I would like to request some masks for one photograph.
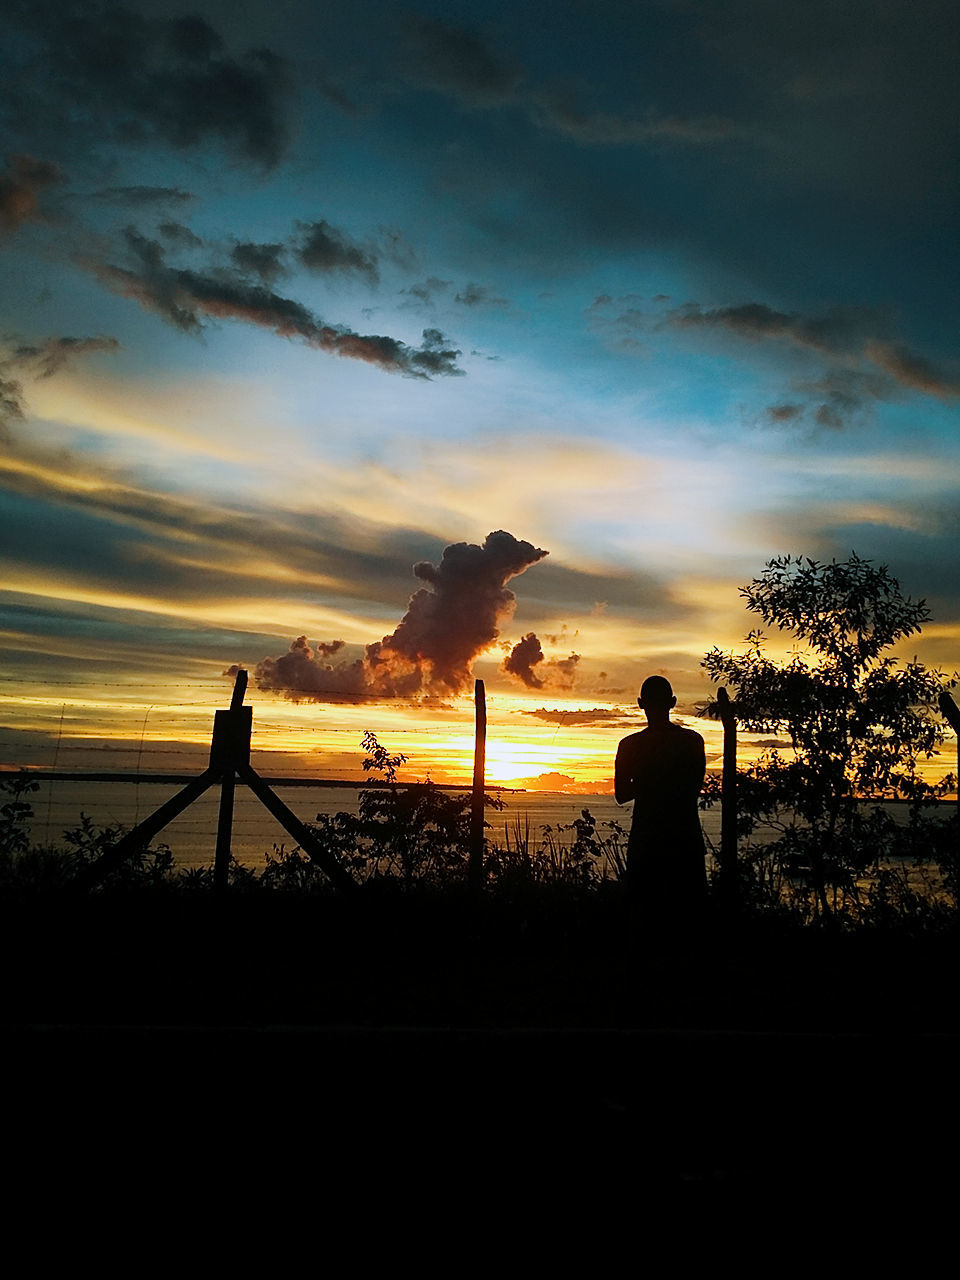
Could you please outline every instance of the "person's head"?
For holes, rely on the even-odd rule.
[[[638,705],[646,712],[648,720],[666,720],[669,716],[669,712],[676,704],[676,698],[669,682],[665,677],[653,675],[647,678],[643,683],[639,692]]]

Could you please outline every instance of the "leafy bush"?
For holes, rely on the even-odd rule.
[[[488,879],[495,884],[523,880],[538,884],[564,884],[582,887],[595,886],[609,879],[620,880],[625,875],[628,832],[616,821],[598,823],[588,809],[582,809],[580,817],[569,824],[543,825],[539,842],[533,842],[529,820],[514,819],[512,844],[509,827],[505,831],[505,843],[490,850],[486,859]],[[570,831],[575,834],[572,843],[564,838]]]
[[[744,654],[710,650],[702,663],[715,684],[735,686],[737,722],[751,732],[787,734],[790,753],[768,748],[757,763],[738,775],[738,835],[748,838],[763,827],[769,839],[743,849],[748,888],[772,900],[789,899],[815,916],[858,909],[862,881],[908,842],[914,856],[933,857],[942,842],[924,810],[956,784],[952,777],[929,785],[919,773],[920,761],[933,756],[945,733],[935,708],[947,681],[941,672],[928,670],[916,660],[901,665],[886,650],[919,630],[930,615],[924,602],[905,598],[888,570],[854,556],[842,563],[787,557],[770,560],[762,576],[740,590],[749,609],[805,646],[785,662],[776,662],[765,653],[766,635],[761,629],[750,632]],[[909,803],[909,832],[903,836],[889,815],[864,801],[904,800]]]

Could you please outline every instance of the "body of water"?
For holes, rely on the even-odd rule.
[[[176,783],[43,781],[29,798],[35,815],[30,826],[32,839],[39,844],[62,845],[64,831],[77,827],[84,812],[97,827],[137,825],[181,789]],[[532,838],[540,839],[542,827],[569,827],[585,808],[601,823],[616,821],[629,830],[632,805],[621,808],[610,794],[570,795],[552,792],[505,793],[503,811],[487,810],[488,841],[503,845],[508,835],[513,845],[517,823],[522,830],[528,822]],[[154,842],[169,843],[179,866],[207,866],[213,862],[221,790],[215,785],[162,830]],[[277,845],[291,847],[296,843],[245,786],[236,786],[232,846],[235,859],[249,867],[264,867],[265,853]],[[320,813],[357,812],[359,793],[355,787],[277,787],[275,792],[301,820],[312,823]],[[715,843],[719,838],[720,813],[718,808],[702,815],[705,831]],[[569,845],[576,833],[565,830],[557,838]]]
[[[28,797],[35,814],[30,825],[32,841],[44,845],[64,845],[64,832],[78,826],[82,812],[99,828],[111,826],[134,827],[182,789],[177,783],[63,781],[38,780],[39,790]],[[570,826],[588,808],[605,835],[603,823],[616,822],[629,831],[633,805],[619,807],[611,794],[574,795],[531,791],[503,794],[504,810],[487,809],[487,840],[492,844],[516,844],[518,827],[522,837],[528,825],[533,848],[543,840],[543,827],[550,826],[554,840],[569,845],[576,836]],[[179,867],[209,866],[213,863],[221,789],[215,785],[162,830],[153,843],[169,843]],[[280,845],[292,848],[296,842],[245,786],[236,785],[232,840],[233,856],[242,864],[256,869],[265,866],[265,853]],[[358,812],[359,792],[355,786],[275,786],[276,793],[303,822],[312,823],[320,813]],[[719,847],[721,815],[719,804],[699,815],[709,846]],[[909,813],[906,804],[889,806],[897,820],[906,821]],[[759,829],[754,838],[763,840]]]

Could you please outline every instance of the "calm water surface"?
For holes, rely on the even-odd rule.
[[[64,831],[78,826],[81,810],[99,827],[111,825],[134,826],[180,790],[176,784],[61,782],[42,781],[30,799],[35,815],[30,830],[36,843],[62,844]],[[614,820],[629,829],[632,806],[619,807],[611,795],[568,795],[550,792],[524,792],[504,795],[506,806],[502,812],[488,810],[488,841],[504,844],[507,833],[514,844],[515,824],[529,824],[531,836],[540,838],[542,826],[570,826],[586,807],[600,824]],[[212,864],[219,808],[219,787],[213,787],[165,828],[156,839],[169,844],[179,865],[186,867]],[[295,842],[245,787],[236,786],[233,831],[233,852],[238,861],[253,868],[265,866],[265,852],[282,843],[289,849]],[[301,820],[311,823],[319,813],[357,812],[358,794],[356,788],[277,787],[276,792]],[[719,839],[720,814],[718,809],[702,815],[705,831],[715,843]],[[574,832],[563,832],[559,838],[570,844]]]

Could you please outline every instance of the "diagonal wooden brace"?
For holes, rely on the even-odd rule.
[[[286,805],[249,764],[237,765],[237,776],[242,783],[246,784],[268,810],[328,876],[336,888],[350,891],[358,889],[356,883],[332,852],[319,843],[313,833]]]
[[[221,779],[221,773],[219,769],[208,768],[129,832],[92,864],[83,869],[75,881],[77,887],[83,889],[91,888],[99,882],[126,858],[143,848],[167,825],[207,790]]]

